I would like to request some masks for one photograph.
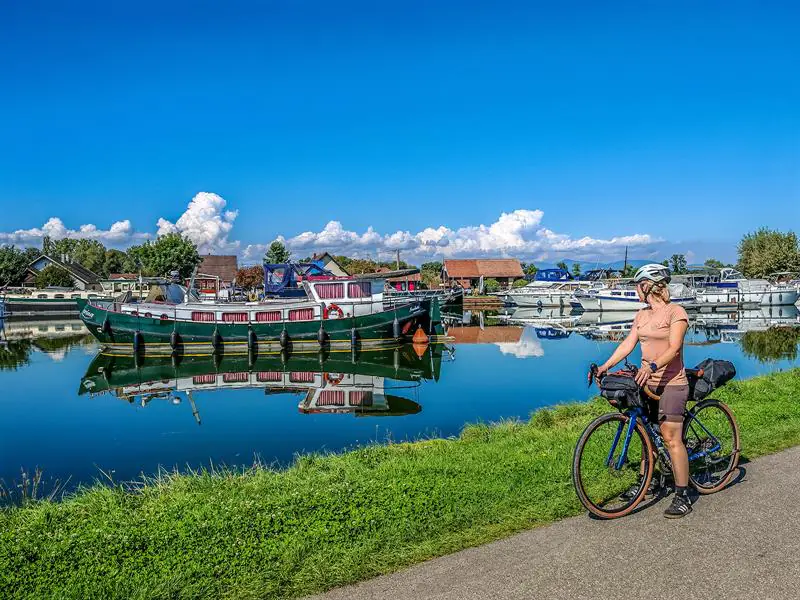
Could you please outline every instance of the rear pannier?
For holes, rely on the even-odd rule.
[[[734,366],[730,361],[711,359],[709,358],[698,364],[694,369],[703,371],[701,377],[689,377],[690,391],[690,399],[697,401],[702,400],[714,390],[723,385],[730,380],[737,374]]]
[[[622,410],[643,405],[640,395],[640,389],[632,375],[622,374],[607,374],[600,382],[600,390],[603,397],[609,400],[612,405]]]

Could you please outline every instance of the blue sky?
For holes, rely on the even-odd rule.
[[[0,53],[11,60],[0,61],[0,193],[3,200],[0,242],[33,243],[49,218],[57,217],[67,231],[123,245],[171,228],[199,238],[209,250],[245,252],[282,234],[301,254],[321,246],[368,254],[395,245],[410,253],[501,254],[559,257],[617,257],[630,239],[641,256],[676,250],[733,259],[738,237],[760,225],[787,229],[800,223],[800,36],[796,36],[800,8],[793,2],[618,2],[611,8],[595,2],[262,2],[14,3],[0,0]],[[225,198],[208,202],[186,209],[199,191]],[[441,227],[435,241],[420,245],[423,230]],[[131,222],[107,234],[114,222]]]

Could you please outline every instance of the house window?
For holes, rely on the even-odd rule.
[[[316,287],[317,293],[320,299],[339,299],[344,297],[344,283],[329,283],[327,284],[317,284]]]
[[[289,311],[289,321],[305,321],[312,320],[314,315],[313,312],[314,312],[312,308],[305,308],[301,309],[294,309]]]
[[[363,298],[371,296],[371,282],[352,282],[348,284],[348,296],[351,298]]]
[[[215,314],[212,312],[197,311],[193,311],[191,315],[191,320],[201,322],[215,322]]]
[[[248,314],[245,312],[235,312],[237,313],[229,312],[224,312],[222,315],[223,322],[231,323],[246,322],[248,321]]]
[[[276,322],[281,321],[281,311],[263,311],[255,313],[255,320],[258,322]]]

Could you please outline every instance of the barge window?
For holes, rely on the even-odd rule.
[[[238,372],[236,373],[223,373],[223,383],[241,383],[249,381],[249,372]]]
[[[275,371],[267,371],[265,372],[258,372],[256,377],[258,382],[278,382],[282,381],[283,377],[283,373]]]
[[[289,311],[289,321],[305,321],[313,319],[313,308],[305,308],[301,309],[294,309]]]
[[[64,299],[64,294],[56,294],[55,293],[54,298],[59,299]]]
[[[281,311],[261,311],[255,313],[255,320],[258,322],[276,322],[281,321]]]
[[[348,296],[351,298],[362,298],[371,296],[371,282],[352,282],[348,284]]]
[[[324,406],[344,407],[345,403],[344,391],[340,390],[324,390],[320,392],[317,402],[317,406],[323,407]]]
[[[193,311],[191,315],[191,321],[207,322],[211,322],[215,321],[215,316],[213,312]]]
[[[372,406],[373,402],[373,397],[372,392],[368,391],[360,391],[354,390],[350,392],[350,406],[358,406],[365,407]]]
[[[231,323],[242,322],[248,322],[248,314],[245,312],[235,312],[237,313],[229,312],[224,312],[222,315],[223,322]]]
[[[317,293],[320,299],[339,299],[344,297],[344,283],[327,283],[325,284],[317,284],[316,287]]]
[[[291,372],[289,375],[289,381],[293,383],[313,383],[315,374],[314,372]]]
[[[47,297],[47,295],[45,294],[38,294],[37,297],[39,299],[46,299]]]
[[[72,299],[78,299],[80,298],[80,294],[73,294],[69,297]]]
[[[193,376],[192,380],[194,385],[203,385],[214,384],[216,381],[216,374],[207,374],[201,375]]]

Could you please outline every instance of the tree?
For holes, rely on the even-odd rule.
[[[284,244],[279,240],[275,240],[270,245],[265,255],[264,260],[266,263],[275,264],[287,263],[289,261],[291,254]]]
[[[488,278],[484,280],[484,293],[490,293],[494,292],[499,291],[500,285],[497,279],[492,278]]]
[[[148,241],[141,245],[131,247],[128,251],[129,258],[136,266],[140,265],[144,275],[162,276],[168,275],[173,271],[178,271],[182,279],[190,276],[193,270],[201,261],[196,245],[188,238],[178,233],[169,233],[158,238],[154,242]],[[134,267],[133,272],[139,269]]]
[[[630,264],[626,264],[622,270],[622,277],[627,278],[631,278],[636,274],[637,268]]]
[[[580,277],[581,273],[581,267],[580,263],[575,262],[577,263],[573,263],[572,267],[572,271],[573,275],[577,278]]]
[[[745,276],[754,278],[763,277],[779,271],[800,271],[800,248],[797,235],[792,231],[785,233],[764,227],[743,237],[738,246],[738,268]]]
[[[350,259],[347,268],[346,266],[346,271],[352,275],[376,272],[380,265],[374,261],[369,259]]]
[[[25,256],[29,263],[35,260],[41,256],[42,252],[38,248],[34,247],[26,247],[23,252]]]
[[[439,287],[441,284],[442,263],[437,261],[423,263],[420,269],[420,275],[423,283],[429,288],[433,289]]]
[[[685,256],[682,254],[673,254],[670,259],[670,269],[672,275],[678,275],[687,273],[687,262]]]
[[[264,283],[264,269],[260,266],[240,268],[236,275],[236,284],[243,289],[252,290],[256,288]]]
[[[512,287],[514,288],[518,288],[523,287],[529,284],[529,281],[528,281],[524,279],[517,279],[512,283]]]
[[[50,264],[39,272],[36,276],[35,283],[37,288],[43,288],[52,286],[57,287],[65,287],[69,288],[74,286],[73,278],[67,270],[54,264]]]
[[[30,261],[27,257],[24,251],[18,249],[13,246],[8,246],[0,247],[0,288],[11,285],[17,285],[21,283],[25,276],[27,267]]]
[[[713,258],[705,259],[704,266],[706,267],[718,269],[724,268],[727,265],[718,260]]]
[[[126,271],[125,266],[127,255],[122,251],[114,249],[108,249],[105,253],[104,261],[102,269],[100,273],[98,273],[107,278],[111,273],[134,272],[136,271]]]
[[[558,262],[556,266],[560,269],[567,271],[569,270],[568,266],[566,262],[562,260],[563,261]]]
[[[537,266],[532,262],[529,263],[522,263],[521,267],[522,266],[524,274],[528,276],[535,276],[538,270]]]
[[[58,260],[65,256],[68,261],[77,263],[97,274],[104,275],[103,271],[106,257],[106,248],[102,243],[96,240],[63,238],[52,243],[54,258]]]

